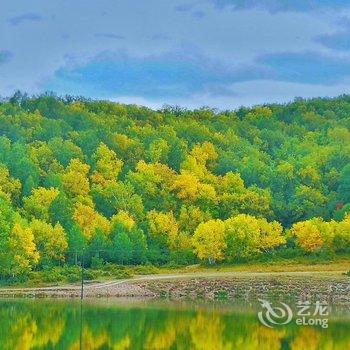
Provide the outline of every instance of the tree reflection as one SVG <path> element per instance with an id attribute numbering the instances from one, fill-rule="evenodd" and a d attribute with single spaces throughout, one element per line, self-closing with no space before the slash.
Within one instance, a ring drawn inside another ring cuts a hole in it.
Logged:
<path id="1" fill-rule="evenodd" d="M 126 306 L 84 305 L 84 317 L 81 329 L 80 308 L 79 303 L 59 301 L 5 301 L 0 303 L 0 350 L 50 349 L 75 350 L 81 349 L 88 350 L 102 349 L 125 350 L 150 349 L 154 350 L 169 349 L 190 349 L 199 350 L 214 349 L 219 350 L 248 349 L 277 350 L 283 348 L 295 350 L 338 349 L 350 348 L 350 321 L 331 321 L 328 329 L 313 327 L 299 327 L 294 324 L 283 328 L 270 329 L 258 323 L 255 313 L 247 312 L 232 312 L 201 308 L 197 311 L 184 308 L 152 306 Z"/>

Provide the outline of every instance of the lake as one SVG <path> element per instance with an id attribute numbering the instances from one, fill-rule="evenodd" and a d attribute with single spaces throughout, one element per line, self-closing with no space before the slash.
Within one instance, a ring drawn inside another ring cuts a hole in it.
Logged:
<path id="1" fill-rule="evenodd" d="M 350 319 L 348 311 L 331 309 L 328 329 L 317 326 L 299 326 L 292 322 L 288 326 L 266 327 L 259 322 L 256 311 L 256 306 L 249 304 L 237 305 L 225 302 L 183 302 L 101 299 L 84 301 L 82 306 L 78 300 L 25 299 L 8 299 L 0 301 L 0 350 L 53 349 L 85 349 L 112 349 L 117 350 L 136 349 L 207 349 L 211 350 L 248 349 L 272 350 L 277 349 L 290 350 L 350 349 Z"/>

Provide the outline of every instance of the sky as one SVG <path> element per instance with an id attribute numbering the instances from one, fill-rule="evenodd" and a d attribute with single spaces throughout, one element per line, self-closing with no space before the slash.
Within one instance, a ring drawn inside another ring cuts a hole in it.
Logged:
<path id="1" fill-rule="evenodd" d="M 158 108 L 165 104 L 194 108 L 205 106 L 220 109 L 234 109 L 242 105 L 249 106 L 257 104 L 290 101 L 297 97 L 335 96 L 350 93 L 350 0 L 121 0 L 2 0 L 0 14 L 0 96 L 9 96 L 18 89 L 29 94 L 37 94 L 47 91 L 52 91 L 60 95 L 71 94 L 126 103 L 134 103 Z"/>

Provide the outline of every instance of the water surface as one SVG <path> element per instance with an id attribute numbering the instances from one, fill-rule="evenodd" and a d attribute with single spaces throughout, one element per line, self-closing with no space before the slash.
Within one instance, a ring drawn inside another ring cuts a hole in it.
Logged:
<path id="1" fill-rule="evenodd" d="M 242 349 L 246 350 L 253 349 L 268 350 L 281 349 L 308 350 L 331 349 L 350 349 L 350 319 L 348 314 L 332 312 L 327 330 L 320 327 L 289 325 L 271 329 L 259 324 L 255 308 L 251 305 L 234 305 L 226 303 L 200 303 L 135 301 L 97 300 L 87 300 L 81 305 L 79 301 L 55 300 L 20 300 L 0 300 L 0 350 L 53 349 L 82 349 L 86 350 L 93 349 L 133 350 L 144 349 L 202 349 L 217 350 Z"/>

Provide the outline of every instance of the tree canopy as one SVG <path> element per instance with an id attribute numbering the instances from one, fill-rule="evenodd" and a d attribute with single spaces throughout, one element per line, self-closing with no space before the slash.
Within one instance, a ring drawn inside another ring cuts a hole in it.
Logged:
<path id="1" fill-rule="evenodd" d="M 192 110 L 170 107 L 154 110 L 144 107 L 70 97 L 61 98 L 50 94 L 32 97 L 16 93 L 11 99 L 0 101 L 0 254 L 2 275 L 9 275 L 70 261 L 69 257 L 84 248 L 105 261 L 132 264 L 149 262 L 159 264 L 174 262 L 188 264 L 204 258 L 213 261 L 248 259 L 273 251 L 293 248 L 308 254 L 326 250 L 336 253 L 349 252 L 350 174 L 350 96 L 328 99 L 297 100 L 285 105 L 273 104 L 239 109 L 235 111 L 218 111 L 207 108 Z"/>

